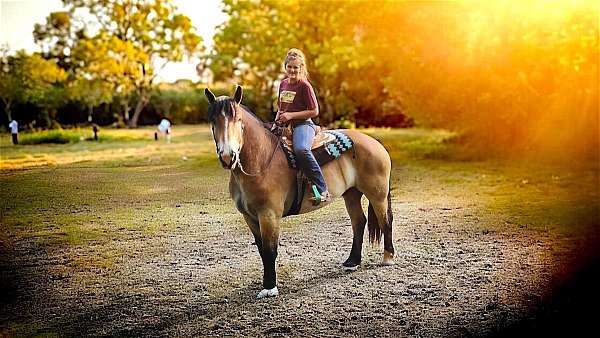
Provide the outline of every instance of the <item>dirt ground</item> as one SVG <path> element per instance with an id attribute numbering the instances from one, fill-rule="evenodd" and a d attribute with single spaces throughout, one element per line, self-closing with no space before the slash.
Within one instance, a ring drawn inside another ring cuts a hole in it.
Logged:
<path id="1" fill-rule="evenodd" d="M 2 248 L 2 302 L 0 336 L 147 336 L 350 337 L 458 337 L 583 335 L 597 317 L 598 281 L 597 237 L 533 229 L 524 224 L 513 224 L 510 218 L 485 212 L 471 191 L 462 191 L 459 184 L 440 193 L 414 168 L 400 168 L 393 193 L 395 266 L 381 267 L 382 249 L 364 244 L 362 266 L 355 272 L 345 272 L 340 268 L 351 248 L 351 227 L 341 199 L 320 212 L 290 218 L 283 225 L 277 268 L 280 297 L 257 300 L 256 295 L 261 289 L 262 265 L 251 236 L 226 195 L 223 172 L 213 184 L 217 189 L 213 195 L 193 189 L 186 194 L 183 201 L 159 203 L 157 209 L 170 207 L 176 216 L 168 224 L 151 233 L 136 228 L 116 227 L 117 236 L 110 240 L 90 240 L 80 244 L 40 244 L 35 236 L 14 238 L 10 233 Z M 111 174 L 91 169 L 90 175 L 108 180 Z M 138 204 L 153 206 L 151 200 L 134 201 L 134 214 Z M 224 208 L 222 213 L 212 212 L 215 205 Z M 86 207 L 81 206 L 73 212 L 87 213 Z M 180 177 L 184 186 L 188 173 Z"/>

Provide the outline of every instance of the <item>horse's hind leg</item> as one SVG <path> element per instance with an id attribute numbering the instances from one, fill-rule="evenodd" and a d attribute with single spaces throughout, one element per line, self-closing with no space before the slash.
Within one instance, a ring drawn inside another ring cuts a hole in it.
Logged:
<path id="1" fill-rule="evenodd" d="M 352 271 L 357 269 L 358 265 L 360 265 L 364 231 L 366 222 L 366 219 L 362 209 L 361 202 L 362 192 L 355 188 L 351 188 L 343 194 L 347 211 L 350 217 L 353 231 L 353 242 L 351 251 L 348 259 L 343 264 L 344 269 Z"/>

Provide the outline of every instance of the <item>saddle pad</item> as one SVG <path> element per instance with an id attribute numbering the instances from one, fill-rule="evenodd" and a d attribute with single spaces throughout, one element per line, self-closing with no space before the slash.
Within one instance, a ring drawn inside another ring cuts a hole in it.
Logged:
<path id="1" fill-rule="evenodd" d="M 338 158 L 345 152 L 349 150 L 353 147 L 353 143 L 352 139 L 342 132 L 333 130 L 328 130 L 320 133 L 321 134 L 327 134 L 325 138 L 322 138 L 326 141 L 318 147 L 312 149 L 313 154 L 320 166 L 321 166 Z M 281 144 L 289 164 L 290 168 L 298 169 L 297 159 L 291 147 L 287 142 L 282 140 Z"/>

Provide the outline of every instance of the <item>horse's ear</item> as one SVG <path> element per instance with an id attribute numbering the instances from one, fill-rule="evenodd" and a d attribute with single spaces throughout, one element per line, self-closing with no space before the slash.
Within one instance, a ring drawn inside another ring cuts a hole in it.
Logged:
<path id="1" fill-rule="evenodd" d="M 211 104 L 215 102 L 216 98 L 214 94 L 207 88 L 206 87 L 204 92 L 206 97 L 207 97 L 209 104 Z"/>
<path id="2" fill-rule="evenodd" d="M 238 85 L 235 92 L 234 97 L 234 101 L 238 104 L 240 104 L 242 100 L 243 91 L 242 87 Z"/>

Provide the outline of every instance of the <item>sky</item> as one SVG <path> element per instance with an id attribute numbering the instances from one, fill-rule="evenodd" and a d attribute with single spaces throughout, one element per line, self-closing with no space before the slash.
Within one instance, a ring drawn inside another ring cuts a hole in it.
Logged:
<path id="1" fill-rule="evenodd" d="M 39 47 L 34 43 L 32 32 L 35 23 L 45 23 L 47 17 L 51 12 L 63 10 L 61 0 L 0 0 L 0 45 L 8 43 L 10 51 L 24 49 L 30 52 L 39 51 Z M 197 32 L 202 38 L 205 44 L 210 48 L 215 27 L 226 20 L 226 14 L 222 13 L 220 9 L 221 0 L 172 0 L 178 8 L 178 12 L 186 15 L 192 20 Z M 158 75 L 158 81 L 172 82 L 182 78 L 198 81 L 195 68 L 196 64 L 192 62 L 183 62 L 181 63 L 169 63 Z"/>

